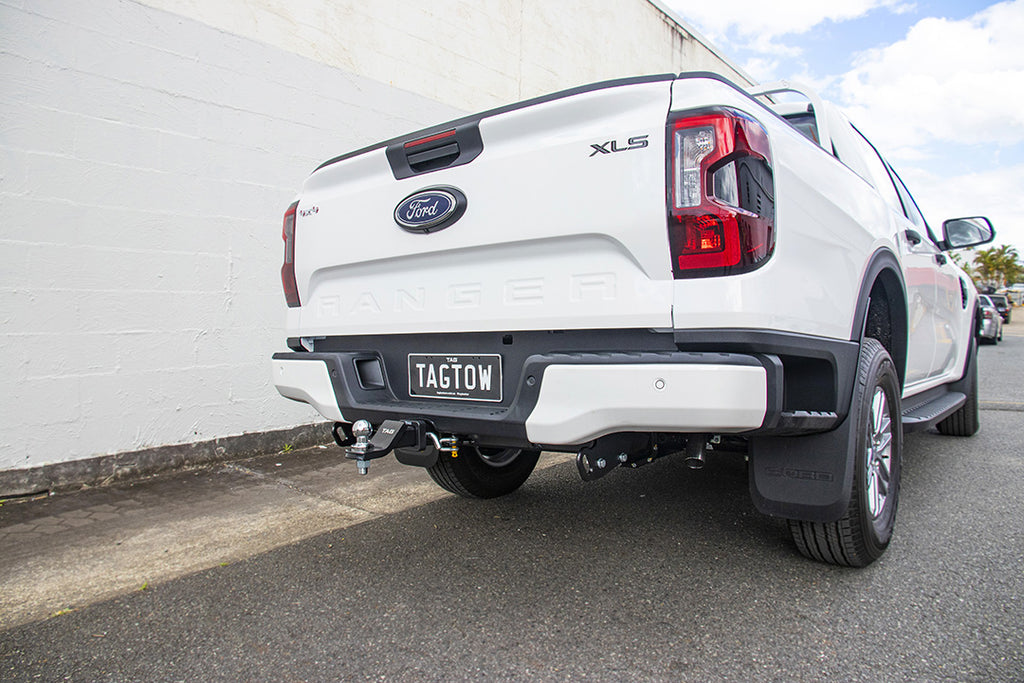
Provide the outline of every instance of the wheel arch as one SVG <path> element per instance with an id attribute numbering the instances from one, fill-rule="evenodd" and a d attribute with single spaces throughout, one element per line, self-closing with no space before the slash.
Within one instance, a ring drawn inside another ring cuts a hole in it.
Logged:
<path id="1" fill-rule="evenodd" d="M 901 387 L 905 384 L 908 347 L 908 304 L 905 282 L 899 260 L 889 248 L 881 248 L 872 255 L 861 282 L 850 339 L 859 343 L 866 337 L 876 338 L 889 353 L 896 367 Z"/>
<path id="2" fill-rule="evenodd" d="M 908 318 L 906 287 L 899 260 L 889 248 L 881 248 L 872 255 L 862 277 L 850 337 L 862 350 L 852 356 L 850 366 L 844 369 L 842 387 L 848 389 L 843 420 L 834 430 L 817 434 L 793 436 L 768 436 L 751 439 L 749 476 L 752 499 L 758 509 L 765 514 L 810 522 L 830 523 L 840 519 L 848 507 L 853 484 L 856 442 L 863 408 L 854 403 L 863 357 L 864 337 L 871 337 L 884 347 L 894 364 L 900 392 L 905 382 Z"/>

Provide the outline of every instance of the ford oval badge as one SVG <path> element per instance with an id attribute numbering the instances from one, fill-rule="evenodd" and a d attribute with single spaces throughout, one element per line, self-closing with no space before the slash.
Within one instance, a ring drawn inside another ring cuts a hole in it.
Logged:
<path id="1" fill-rule="evenodd" d="M 399 226 L 408 231 L 418 233 L 426 233 L 435 232 L 450 226 L 462 216 L 466 208 L 466 198 L 462 192 L 453 187 L 435 187 L 419 191 L 407 197 L 399 203 L 394 212 L 394 219 Z"/>

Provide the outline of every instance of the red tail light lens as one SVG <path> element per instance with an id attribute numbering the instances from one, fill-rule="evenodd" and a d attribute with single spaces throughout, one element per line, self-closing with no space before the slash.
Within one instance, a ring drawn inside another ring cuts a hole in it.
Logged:
<path id="1" fill-rule="evenodd" d="M 721 108 L 673 115 L 668 122 L 669 163 L 668 212 L 669 237 L 675 278 L 707 277 L 748 272 L 761 266 L 773 254 L 775 238 L 774 185 L 771 156 L 766 132 L 758 122 L 736 110 Z"/>
<path id="2" fill-rule="evenodd" d="M 281 271 L 282 283 L 288 307 L 300 307 L 300 302 L 297 287 L 294 264 L 295 246 L 295 234 L 296 216 L 298 201 L 289 206 L 284 215 L 282 236 L 285 244 L 284 255 L 284 261 Z"/>

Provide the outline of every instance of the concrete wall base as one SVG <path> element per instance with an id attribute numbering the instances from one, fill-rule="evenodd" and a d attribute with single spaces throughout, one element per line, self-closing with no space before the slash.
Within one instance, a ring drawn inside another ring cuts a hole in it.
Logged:
<path id="1" fill-rule="evenodd" d="M 0 498 L 74 489 L 84 486 L 95 486 L 144 477 L 163 472 L 280 451 L 287 446 L 297 449 L 332 442 L 331 422 L 298 426 L 293 428 L 231 436 L 200 442 L 165 446 L 46 465 L 28 469 L 0 471 Z"/>

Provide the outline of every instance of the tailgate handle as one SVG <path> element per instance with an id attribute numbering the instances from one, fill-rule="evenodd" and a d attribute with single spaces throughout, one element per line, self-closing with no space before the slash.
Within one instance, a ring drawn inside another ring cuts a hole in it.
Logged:
<path id="1" fill-rule="evenodd" d="M 442 169 L 468 164 L 484 150 L 478 121 L 472 121 L 453 127 L 443 127 L 420 132 L 387 146 L 386 155 L 395 179 L 402 179 Z"/>
<path id="2" fill-rule="evenodd" d="M 407 159 L 409 166 L 414 169 L 418 166 L 423 166 L 432 161 L 452 157 L 451 161 L 455 160 L 459 153 L 459 147 L 457 142 L 414 153 L 407 153 Z"/>

